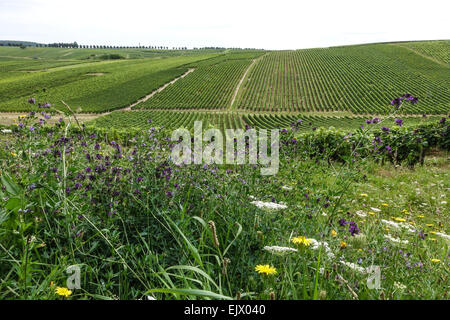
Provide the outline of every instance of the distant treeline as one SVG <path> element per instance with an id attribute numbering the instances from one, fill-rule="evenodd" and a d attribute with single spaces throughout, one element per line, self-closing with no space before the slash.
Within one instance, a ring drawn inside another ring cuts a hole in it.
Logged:
<path id="1" fill-rule="evenodd" d="M 24 48 L 29 46 L 36 47 L 43 47 L 66 48 L 94 49 L 142 49 L 165 50 L 188 50 L 188 47 L 174 47 L 170 48 L 167 46 L 125 46 L 103 45 L 81 45 L 76 42 L 70 43 L 54 43 L 44 44 L 32 42 L 25 42 L 4 40 L 0 40 L 0 46 L 9 46 L 20 47 Z M 227 49 L 238 50 L 256 50 L 253 48 L 236 48 L 214 47 L 201 47 L 199 48 L 195 47 L 194 50 L 223 50 Z"/>

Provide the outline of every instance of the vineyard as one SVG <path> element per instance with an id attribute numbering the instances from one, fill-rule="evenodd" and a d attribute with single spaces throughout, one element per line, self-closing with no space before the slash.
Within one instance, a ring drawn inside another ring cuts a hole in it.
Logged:
<path id="1" fill-rule="evenodd" d="M 196 67 L 196 71 L 172 85 L 146 102 L 135 107 L 135 108 L 154 109 L 225 109 L 230 105 L 233 94 L 239 81 L 252 61 L 251 59 L 255 58 L 261 54 L 260 52 L 251 53 L 243 53 L 237 52 L 206 61 L 199 64 L 193 64 L 192 67 Z"/>
<path id="2" fill-rule="evenodd" d="M 450 71 L 448 63 L 449 41 L 428 41 L 361 45 L 288 51 L 234 50 L 179 50 L 112 49 L 17 48 L 0 47 L 0 112 L 17 112 L 40 111 L 49 107 L 67 112 L 62 99 L 77 113 L 96 113 L 100 116 L 88 124 L 103 127 L 130 128 L 149 128 L 153 126 L 164 126 L 168 128 L 191 127 L 196 120 L 202 120 L 204 125 L 219 128 L 242 128 L 246 125 L 261 128 L 287 128 L 294 122 L 302 130 L 309 130 L 321 126 L 333 126 L 343 128 L 357 128 L 366 120 L 377 116 L 381 117 L 392 111 L 391 99 L 408 92 L 419 98 L 418 104 L 405 104 L 397 112 L 403 116 L 406 124 L 427 121 L 447 114 L 450 109 Z M 102 60 L 101 56 L 119 54 L 122 59 Z"/>
<path id="3" fill-rule="evenodd" d="M 27 103 L 28 98 L 33 97 L 38 101 L 48 103 L 59 109 L 63 108 L 61 100 L 65 101 L 81 112 L 103 112 L 125 107 L 187 71 L 186 64 L 212 57 L 216 54 L 204 54 L 200 55 L 187 55 L 162 59 L 145 59 L 98 61 L 86 63 L 71 64 L 69 62 L 65 65 L 44 69 L 36 69 L 41 72 L 11 72 L 24 70 L 24 64 L 8 61 L 9 65 L 4 63 L 0 79 L 0 111 L 20 111 L 39 110 L 39 106 L 34 106 Z M 34 68 L 43 67 L 39 62 Z M 60 61 L 44 63 L 60 64 Z"/>
<path id="4" fill-rule="evenodd" d="M 356 114 L 375 113 L 387 113 L 391 97 L 400 95 L 406 92 L 414 92 L 421 101 L 420 105 L 411 105 L 401 111 L 407 114 L 420 113 L 446 113 L 450 106 L 450 93 L 449 89 L 450 69 L 447 65 L 438 64 L 405 48 L 388 44 L 365 45 L 291 51 L 281 51 L 268 53 L 257 63 L 243 83 L 236 108 L 252 111 L 285 112 L 299 111 L 308 112 L 314 111 L 318 112 L 325 111 L 348 110 Z M 439 44 L 426 44 L 426 48 L 433 46 Z"/>
<path id="5" fill-rule="evenodd" d="M 427 42 L 417 42 L 401 43 L 397 45 L 408 48 L 418 53 L 430 58 L 447 65 L 447 67 L 450 62 L 450 41 L 431 41 Z"/>
<path id="6" fill-rule="evenodd" d="M 320 127 L 332 127 L 348 129 L 354 129 L 358 128 L 362 125 L 367 126 L 366 121 L 369 117 L 361 116 L 326 116 L 301 114 L 293 115 L 263 114 L 249 114 L 233 112 L 202 112 L 143 110 L 130 112 L 126 111 L 110 113 L 93 121 L 89 125 L 100 128 L 147 129 L 158 127 L 163 127 L 168 129 L 185 128 L 192 129 L 195 121 L 202 121 L 203 128 L 208 128 L 213 127 L 221 130 L 243 128 L 247 125 L 253 128 L 262 128 L 267 129 L 296 127 L 300 131 L 310 131 Z M 403 125 L 415 125 L 432 121 L 436 122 L 441 117 L 435 116 L 425 117 L 410 117 L 402 117 L 403 121 Z M 394 125 L 395 121 L 392 119 L 386 121 L 387 126 Z"/>
<path id="7" fill-rule="evenodd" d="M 195 55 L 209 53 L 223 53 L 225 49 L 179 50 L 170 50 L 150 49 L 138 48 L 116 49 L 91 49 L 42 47 L 28 47 L 24 50 L 17 47 L 0 47 L 0 57 L 19 58 L 31 60 L 60 60 L 67 61 L 72 60 L 87 61 L 94 60 L 104 55 L 116 54 L 128 59 L 151 58 L 171 57 L 183 55 Z"/>

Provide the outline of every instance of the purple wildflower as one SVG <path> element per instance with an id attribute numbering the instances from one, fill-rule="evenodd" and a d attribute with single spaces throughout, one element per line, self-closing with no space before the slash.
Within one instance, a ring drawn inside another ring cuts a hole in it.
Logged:
<path id="1" fill-rule="evenodd" d="M 351 234 L 353 237 L 355 234 L 359 234 L 359 228 L 358 228 L 356 223 L 352 221 L 351 223 L 350 221 L 350 225 L 348 230 Z"/>

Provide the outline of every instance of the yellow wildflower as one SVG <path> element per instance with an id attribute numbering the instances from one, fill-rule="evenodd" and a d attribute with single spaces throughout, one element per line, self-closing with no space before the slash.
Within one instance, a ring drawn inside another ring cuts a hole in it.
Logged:
<path id="1" fill-rule="evenodd" d="M 417 217 L 420 218 L 424 218 L 426 216 L 422 215 L 418 215 Z"/>
<path id="2" fill-rule="evenodd" d="M 337 234 L 338 233 L 334 230 L 333 231 L 332 229 L 331 234 L 334 238 Z"/>
<path id="3" fill-rule="evenodd" d="M 375 212 L 371 211 L 367 213 L 370 215 L 375 215 Z"/>
<path id="4" fill-rule="evenodd" d="M 439 263 L 442 261 L 440 259 L 436 259 L 434 258 L 430 260 L 434 263 Z"/>
<path id="5" fill-rule="evenodd" d="M 26 115 L 20 115 L 20 116 L 18 117 L 22 119 L 26 117 Z"/>
<path id="6" fill-rule="evenodd" d="M 312 243 L 312 241 L 303 236 L 298 236 L 300 237 L 295 237 L 290 240 L 295 244 L 301 245 L 308 246 Z"/>
<path id="7" fill-rule="evenodd" d="M 396 217 L 394 219 L 399 222 L 404 222 L 407 221 L 403 218 L 400 218 Z"/>
<path id="8" fill-rule="evenodd" d="M 57 287 L 55 290 L 55 291 L 58 295 L 67 297 L 71 295 L 72 293 L 72 291 L 66 288 L 62 287 Z"/>
<path id="9" fill-rule="evenodd" d="M 10 153 L 10 154 L 15 157 L 17 156 L 17 154 L 13 152 Z"/>
<path id="10" fill-rule="evenodd" d="M 390 204 L 384 203 L 383 202 L 382 206 L 388 207 L 389 205 Z"/>
<path id="11" fill-rule="evenodd" d="M 275 274 L 277 273 L 276 268 L 269 265 L 258 265 L 255 267 L 255 271 L 261 274 L 272 275 L 270 274 Z"/>
<path id="12" fill-rule="evenodd" d="M 432 227 L 434 225 L 432 224 L 426 224 L 427 227 Z"/>
<path id="13" fill-rule="evenodd" d="M 368 194 L 362 193 L 359 195 L 362 197 L 368 197 Z"/>
<path id="14" fill-rule="evenodd" d="M 343 241 L 341 241 L 340 246 L 341 249 L 345 249 L 347 246 L 347 244 Z"/>

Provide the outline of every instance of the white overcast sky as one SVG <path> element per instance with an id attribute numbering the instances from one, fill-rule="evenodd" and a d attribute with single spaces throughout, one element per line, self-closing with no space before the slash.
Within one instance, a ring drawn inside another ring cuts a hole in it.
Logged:
<path id="1" fill-rule="evenodd" d="M 387 41 L 438 39 L 449 39 L 450 29 L 449 16 L 450 0 L 407 1 L 385 0 L 372 1 L 358 0 L 312 0 L 302 1 L 274 0 L 270 1 L 224 0 L 161 0 L 155 1 L 119 0 L 0 0 L 0 40 L 20 40 L 47 43 L 76 41 L 80 44 L 115 45 L 151 45 L 199 47 L 203 46 L 244 47 L 271 49 L 292 49 Z"/>

